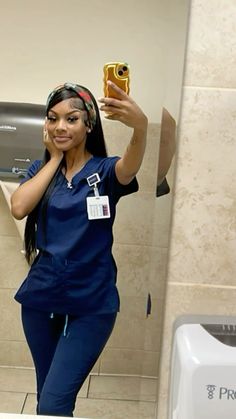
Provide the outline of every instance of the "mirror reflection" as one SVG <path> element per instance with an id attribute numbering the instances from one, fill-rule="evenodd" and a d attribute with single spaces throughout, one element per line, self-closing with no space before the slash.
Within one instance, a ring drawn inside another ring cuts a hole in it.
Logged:
<path id="1" fill-rule="evenodd" d="M 139 191 L 124 198 L 118 203 L 114 234 L 113 252 L 118 268 L 117 284 L 120 297 L 120 310 L 111 336 L 79 392 L 74 413 L 78 417 L 107 417 L 114 419 L 120 417 L 154 417 L 158 379 L 158 369 L 166 263 L 168 248 L 169 219 L 172 195 L 176 137 L 181 89 L 188 8 L 188 1 L 173 2 L 154 1 L 138 6 L 134 1 L 122 2 L 111 7 L 109 1 L 99 2 L 94 0 L 85 5 L 81 2 L 71 1 L 69 10 L 65 5 L 59 8 L 57 3 L 43 1 L 33 8 L 29 1 L 24 2 L 24 8 L 12 0 L 10 14 L 1 27 L 9 47 L 5 52 L 1 74 L 4 81 L 11 68 L 18 68 L 10 85 L 2 82 L 0 100 L 4 103 L 21 103 L 45 106 L 48 93 L 56 86 L 66 82 L 78 83 L 89 88 L 97 100 L 103 95 L 103 63 L 117 60 L 127 62 L 130 69 L 130 95 L 148 118 L 147 147 L 142 165 L 137 175 Z M 1 210 L 0 233 L 2 238 L 0 248 L 1 297 L 4 316 L 1 331 L 1 385 L 0 392 L 8 393 L 8 401 L 0 404 L 0 411 L 35 414 L 36 402 L 36 388 L 34 366 L 22 328 L 20 307 L 14 300 L 14 295 L 29 271 L 22 250 L 25 219 L 19 220 L 13 219 L 10 213 L 10 198 L 20 180 L 4 176 L 1 169 Z M 101 111 L 102 123 L 109 156 L 119 156 L 124 154 L 132 136 L 132 128 L 113 120 L 105 119 Z M 6 127 L 12 124 L 0 120 L 5 141 L 8 134 Z M 40 128 L 43 142 L 43 119 L 41 118 L 36 129 Z"/>
<path id="2" fill-rule="evenodd" d="M 161 125 L 160 141 L 159 150 L 158 167 L 157 182 L 156 197 L 159 197 L 170 192 L 170 188 L 167 181 L 167 175 L 171 166 L 172 161 L 175 154 L 176 146 L 176 122 L 167 109 L 163 108 L 162 112 Z"/>

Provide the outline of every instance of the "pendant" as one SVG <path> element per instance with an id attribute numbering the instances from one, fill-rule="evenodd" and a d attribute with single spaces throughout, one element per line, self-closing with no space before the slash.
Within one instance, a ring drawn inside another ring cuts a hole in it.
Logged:
<path id="1" fill-rule="evenodd" d="M 68 189 L 72 189 L 73 187 L 72 183 L 69 181 L 67 183 L 67 187 Z"/>

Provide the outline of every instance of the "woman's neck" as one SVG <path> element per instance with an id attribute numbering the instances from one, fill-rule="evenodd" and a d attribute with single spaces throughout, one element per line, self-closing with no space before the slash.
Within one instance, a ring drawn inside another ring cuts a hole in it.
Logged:
<path id="1" fill-rule="evenodd" d="M 92 154 L 90 153 L 86 150 L 84 150 L 83 153 L 78 154 L 74 153 L 69 156 L 69 155 L 68 151 L 65 156 L 65 161 L 66 163 L 64 169 L 62 169 L 62 171 L 70 185 L 72 180 L 72 179 L 76 173 L 80 172 L 83 168 L 87 162 L 89 160 L 92 158 Z"/>
<path id="2" fill-rule="evenodd" d="M 69 172 L 80 170 L 83 165 L 92 157 L 91 153 L 90 153 L 85 149 L 81 152 L 76 152 L 73 150 L 74 151 L 70 153 L 71 150 L 66 153 L 65 152 L 66 171 Z"/>

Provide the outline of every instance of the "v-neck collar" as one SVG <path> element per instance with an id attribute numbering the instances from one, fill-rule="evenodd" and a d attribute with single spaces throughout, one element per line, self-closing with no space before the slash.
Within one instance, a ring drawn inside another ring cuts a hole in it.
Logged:
<path id="1" fill-rule="evenodd" d="M 76 172 L 75 172 L 70 181 L 67 179 L 65 174 L 61 170 L 61 176 L 62 174 L 63 178 L 67 184 L 72 184 L 74 180 L 81 177 L 81 178 L 85 177 L 86 174 L 90 165 L 95 158 L 95 156 L 90 156 L 92 157 L 87 160 L 87 162 L 82 166 L 83 167 Z"/>
<path id="2" fill-rule="evenodd" d="M 74 174 L 70 182 L 69 182 L 61 170 L 61 179 L 63 179 L 63 184 L 68 188 L 66 189 L 73 190 L 78 185 L 80 181 L 86 179 L 97 171 L 98 167 L 97 165 L 99 161 L 102 161 L 105 157 L 96 156 L 92 156 L 78 172 Z"/>

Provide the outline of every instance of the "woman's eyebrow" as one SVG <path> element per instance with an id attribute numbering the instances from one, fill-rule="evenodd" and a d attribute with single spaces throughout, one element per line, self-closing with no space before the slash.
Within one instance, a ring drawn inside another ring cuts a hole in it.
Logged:
<path id="1" fill-rule="evenodd" d="M 79 109 L 76 109 L 72 110 L 64 114 L 67 116 L 77 112 L 81 112 L 83 111 Z M 56 115 L 60 115 L 58 113 L 52 110 L 49 110 L 48 114 L 49 112 L 49 114 L 52 113 Z"/>

